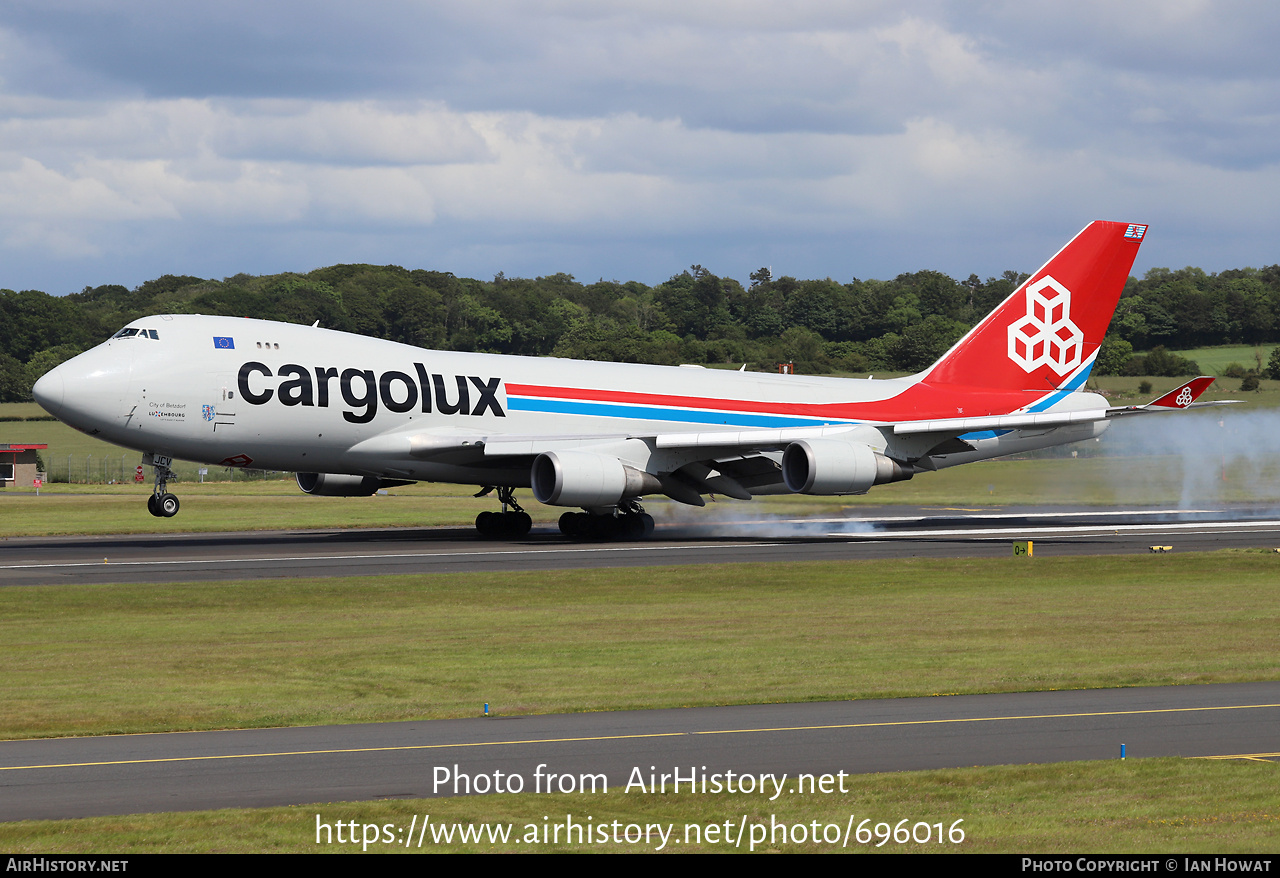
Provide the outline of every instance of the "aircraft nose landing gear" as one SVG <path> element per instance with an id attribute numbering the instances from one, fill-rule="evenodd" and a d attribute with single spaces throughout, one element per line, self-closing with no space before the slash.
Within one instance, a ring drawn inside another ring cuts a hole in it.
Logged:
<path id="1" fill-rule="evenodd" d="M 147 504 L 148 511 L 155 517 L 173 517 L 178 513 L 180 506 L 178 498 L 174 495 L 167 492 L 167 482 L 174 476 L 171 468 L 172 458 L 159 455 L 152 455 L 150 462 L 154 469 L 156 480 L 152 495 L 148 497 Z"/>
<path id="2" fill-rule="evenodd" d="M 179 511 L 180 505 L 178 498 L 174 494 L 163 493 L 158 495 L 153 494 L 147 500 L 148 511 L 153 515 L 159 517 L 172 517 Z"/>

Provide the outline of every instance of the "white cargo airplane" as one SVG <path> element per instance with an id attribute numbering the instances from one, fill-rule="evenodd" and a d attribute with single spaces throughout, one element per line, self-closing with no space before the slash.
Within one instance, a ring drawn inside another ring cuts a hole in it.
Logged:
<path id="1" fill-rule="evenodd" d="M 1141 224 L 1094 221 L 929 368 L 908 378 L 859 380 L 434 351 L 320 328 L 232 317 L 163 315 L 135 320 L 104 343 L 51 370 L 35 384 L 34 396 L 47 411 L 79 430 L 142 453 L 156 475 L 148 510 L 163 517 L 178 513 L 179 499 L 167 491 L 172 458 L 296 472 L 300 488 L 311 495 L 356 496 L 420 479 L 497 488 L 503 512 L 481 512 L 476 527 L 485 535 L 523 535 L 531 523 L 514 498 L 515 488 L 529 488 L 543 504 L 584 509 L 561 515 L 560 530 L 574 537 L 638 537 L 652 531 L 653 521 L 638 504 L 643 495 L 661 495 L 698 507 L 711 492 L 744 500 L 764 493 L 855 494 L 926 471 L 1097 437 L 1115 416 L 1189 408 L 1213 379 L 1200 377 L 1144 406 L 1111 407 L 1103 396 L 1082 390 L 1147 227 Z"/>

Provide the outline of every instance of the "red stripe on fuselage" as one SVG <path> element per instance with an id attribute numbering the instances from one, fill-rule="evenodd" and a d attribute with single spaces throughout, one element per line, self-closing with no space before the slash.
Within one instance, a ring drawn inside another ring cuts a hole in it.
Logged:
<path id="1" fill-rule="evenodd" d="M 999 391 L 988 388 L 941 386 L 922 383 L 914 384 L 893 398 L 864 402 L 800 403 L 720 399 L 625 391 L 516 384 L 507 383 L 507 395 L 517 396 L 735 412 L 800 416 L 823 420 L 897 423 L 907 421 L 1006 414 L 1018 411 L 1044 397 L 1050 390 Z"/>

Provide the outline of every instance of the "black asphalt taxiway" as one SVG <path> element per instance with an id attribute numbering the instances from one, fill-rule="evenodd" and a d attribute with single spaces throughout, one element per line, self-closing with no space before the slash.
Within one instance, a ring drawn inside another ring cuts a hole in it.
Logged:
<path id="1" fill-rule="evenodd" d="M 579 792 L 584 789 L 650 791 L 655 780 L 671 793 L 675 776 L 700 791 L 702 778 L 757 797 L 804 795 L 825 773 L 830 793 L 846 783 L 849 775 L 872 772 L 1117 758 L 1124 744 L 1128 757 L 1175 756 L 1272 760 L 1280 758 L 1280 682 L 636 711 L 296 728 L 0 742 L 0 821 L 450 795 L 479 791 Z"/>

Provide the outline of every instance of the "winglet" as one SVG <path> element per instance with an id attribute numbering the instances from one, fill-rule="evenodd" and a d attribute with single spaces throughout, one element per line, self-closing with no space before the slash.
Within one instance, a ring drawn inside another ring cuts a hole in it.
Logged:
<path id="1" fill-rule="evenodd" d="M 1184 409 L 1188 407 L 1205 392 L 1215 379 L 1209 376 L 1199 376 L 1142 407 L 1146 409 L 1160 408 L 1165 409 Z"/>

